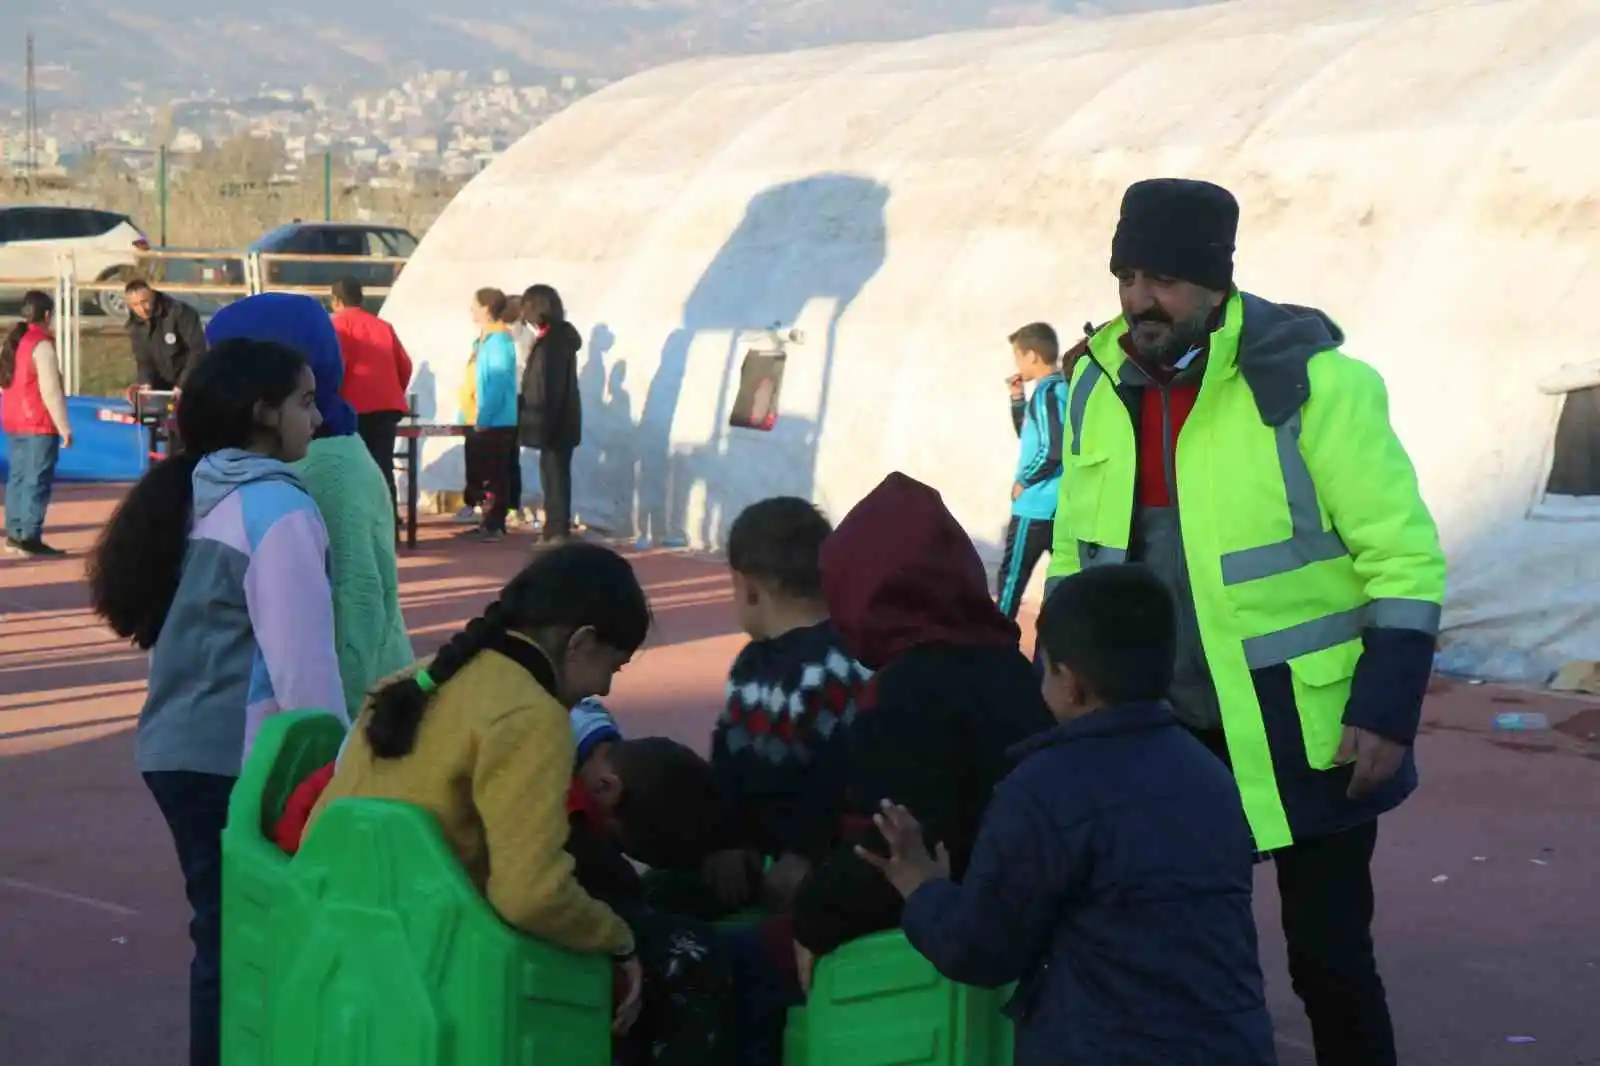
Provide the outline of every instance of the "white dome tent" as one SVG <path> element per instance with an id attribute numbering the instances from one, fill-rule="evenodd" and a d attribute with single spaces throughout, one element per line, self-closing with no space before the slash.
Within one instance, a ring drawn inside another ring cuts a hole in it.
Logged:
<path id="1" fill-rule="evenodd" d="M 467 187 L 429 232 L 384 309 L 422 365 L 417 386 L 424 416 L 450 419 L 471 332 L 466 303 L 476 287 L 555 283 L 589 343 L 580 359 L 586 430 L 574 471 L 577 510 L 600 527 L 715 549 L 741 506 L 774 493 L 808 494 L 836 518 L 893 468 L 931 482 L 994 562 L 1017 448 L 1003 396 L 1011 329 L 1047 317 L 1067 336 L 1116 312 L 1107 254 L 1122 189 L 1144 176 L 1206 177 L 1232 189 L 1243 204 L 1237 279 L 1252 292 L 1328 310 L 1350 336 L 1346 351 L 1379 367 L 1453 563 L 1445 623 L 1454 661 L 1491 674 L 1534 677 L 1569 659 L 1600 658 L 1600 506 L 1592 393 L 1572 392 L 1563 454 L 1589 453 L 1587 482 L 1566 463 L 1564 496 L 1546 496 L 1565 391 L 1600 383 L 1592 299 L 1600 283 L 1600 0 L 1245 0 L 1208 7 L 784 55 L 682 63 L 640 74 L 587 99 L 530 134 Z M 746 351 L 785 352 L 777 419 L 770 432 L 728 426 Z M 426 492 L 460 488 L 459 448 L 434 441 L 421 484 Z"/>

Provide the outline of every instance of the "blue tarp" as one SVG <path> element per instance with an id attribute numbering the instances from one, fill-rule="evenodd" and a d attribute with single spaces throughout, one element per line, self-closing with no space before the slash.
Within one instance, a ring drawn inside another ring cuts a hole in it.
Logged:
<path id="1" fill-rule="evenodd" d="M 61 450 L 56 477 L 57 481 L 96 482 L 126 482 L 136 480 L 144 471 L 147 434 L 142 427 L 111 420 L 131 417 L 131 405 L 124 400 L 93 397 L 73 397 L 68 399 L 68 412 L 74 435 L 73 448 Z M 0 433 L 0 479 L 9 474 L 9 440 Z"/>

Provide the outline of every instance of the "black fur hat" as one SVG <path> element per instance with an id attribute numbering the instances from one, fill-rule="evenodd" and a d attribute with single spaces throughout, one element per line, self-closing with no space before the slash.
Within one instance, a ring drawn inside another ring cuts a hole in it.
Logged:
<path id="1" fill-rule="evenodd" d="M 1219 185 L 1197 180 L 1165 178 L 1139 181 L 1128 188 L 1122 200 L 1120 216 L 1113 239 L 1110 267 L 1114 274 L 1130 268 L 1187 281 L 1211 290 L 1226 291 L 1232 287 L 1234 251 L 1240 208 L 1234 196 Z"/>

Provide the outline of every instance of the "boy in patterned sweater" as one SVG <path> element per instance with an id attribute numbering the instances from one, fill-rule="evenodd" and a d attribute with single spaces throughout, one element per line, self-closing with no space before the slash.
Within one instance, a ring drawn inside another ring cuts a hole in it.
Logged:
<path id="1" fill-rule="evenodd" d="M 740 513 L 729 533 L 728 553 L 741 629 L 752 638 L 731 667 L 725 708 L 714 730 L 711 762 L 722 803 L 723 849 L 706 861 L 702 876 L 722 909 L 733 910 L 758 902 L 769 911 L 784 912 L 813 861 L 827 853 L 835 839 L 843 806 L 846 730 L 855 713 L 857 696 L 871 674 L 843 652 L 840 637 L 828 619 L 819 570 L 820 548 L 832 529 L 827 519 L 806 499 L 779 496 L 753 505 Z"/>

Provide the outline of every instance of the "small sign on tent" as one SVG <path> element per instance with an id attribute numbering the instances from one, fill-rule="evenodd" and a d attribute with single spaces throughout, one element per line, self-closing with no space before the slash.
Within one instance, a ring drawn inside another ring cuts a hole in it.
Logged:
<path id="1" fill-rule="evenodd" d="M 751 349 L 743 357 L 739 387 L 729 418 L 729 426 L 770 432 L 776 424 L 786 356 L 782 351 L 766 351 Z"/>

